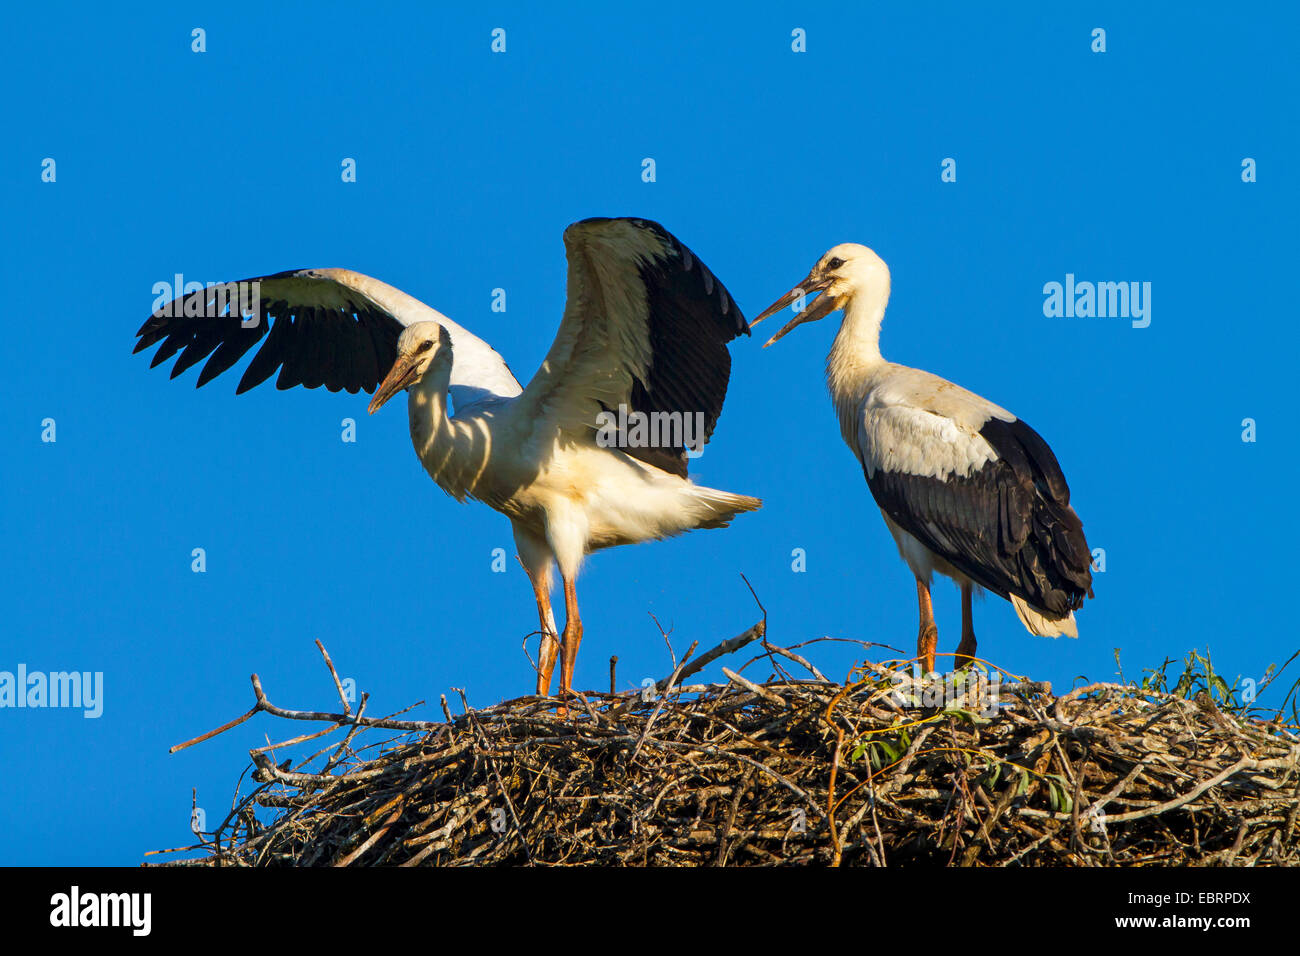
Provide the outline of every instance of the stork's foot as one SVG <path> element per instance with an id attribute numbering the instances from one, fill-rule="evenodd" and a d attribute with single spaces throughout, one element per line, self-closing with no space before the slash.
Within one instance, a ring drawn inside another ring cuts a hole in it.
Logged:
<path id="1" fill-rule="evenodd" d="M 918 636 L 917 658 L 922 665 L 924 674 L 929 674 L 935 672 L 935 655 L 938 639 L 937 626 L 931 622 L 922 626 Z"/>
<path id="2" fill-rule="evenodd" d="M 972 637 L 967 637 L 962 640 L 957 649 L 955 659 L 955 668 L 960 669 L 972 664 L 974 660 L 976 652 L 976 640 Z"/>
<path id="3" fill-rule="evenodd" d="M 560 659 L 561 670 L 559 687 L 555 696 L 559 699 L 559 703 L 556 708 L 556 715 L 561 718 L 569 717 L 569 701 L 576 696 L 572 688 L 572 682 L 573 660 L 577 654 L 570 656 L 566 649 L 570 645 L 566 642 L 561 648 Z M 580 626 L 578 632 L 580 640 Z"/>

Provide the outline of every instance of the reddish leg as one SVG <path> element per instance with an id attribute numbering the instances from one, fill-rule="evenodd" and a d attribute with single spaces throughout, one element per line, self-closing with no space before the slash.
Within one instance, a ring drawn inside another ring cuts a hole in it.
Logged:
<path id="1" fill-rule="evenodd" d="M 530 575 L 532 581 L 538 609 L 541 632 L 538 666 L 537 687 L 536 692 L 538 696 L 549 696 L 552 675 L 559 648 L 559 641 L 554 630 L 554 620 L 550 603 L 549 588 L 541 584 L 537 579 Z"/>
<path id="2" fill-rule="evenodd" d="M 929 587 L 918 578 L 917 584 L 920 624 L 918 635 L 917 656 L 921 663 L 925 674 L 935 672 L 935 653 L 938 638 L 937 629 L 934 619 Z"/>
<path id="3" fill-rule="evenodd" d="M 549 545 L 544 539 L 518 524 L 512 523 L 518 559 L 528 576 L 533 589 L 539 617 L 541 636 L 537 666 L 536 693 L 540 696 L 549 696 L 551 679 L 559 647 L 555 621 L 551 606 L 550 595 L 553 566 L 553 556 Z"/>
<path id="4" fill-rule="evenodd" d="M 568 697 L 572 689 L 572 681 L 577 654 L 582 639 L 583 631 L 577 603 L 574 579 L 564 577 L 563 582 L 566 613 L 566 622 L 563 635 L 560 664 L 561 668 L 559 695 L 562 702 Z"/>

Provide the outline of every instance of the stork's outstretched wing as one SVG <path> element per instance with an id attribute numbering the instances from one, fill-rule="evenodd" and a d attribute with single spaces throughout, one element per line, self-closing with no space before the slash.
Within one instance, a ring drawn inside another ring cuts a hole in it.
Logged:
<path id="1" fill-rule="evenodd" d="M 329 391 L 373 392 L 395 360 L 397 339 L 404 327 L 418 321 L 436 321 L 448 329 L 453 341 L 452 399 L 458 407 L 491 396 L 512 397 L 522 389 L 500 356 L 489 345 L 418 300 L 374 278 L 345 269 L 325 268 L 286 271 L 195 291 L 158 307 L 137 333 L 136 352 L 162 342 L 150 363 L 152 368 L 180 352 L 170 374 L 173 378 L 207 358 L 196 385 L 201 386 L 231 367 L 260 342 L 236 389 L 238 394 L 263 382 L 278 370 L 277 388 L 325 386 Z M 254 307 L 255 315 L 241 316 L 241 306 Z"/>
<path id="2" fill-rule="evenodd" d="M 532 410 L 539 427 L 554 428 L 585 441 L 598 429 L 600 412 L 618 413 L 621 406 L 631 413 L 689 416 L 703 425 L 703 435 L 687 435 L 687 427 L 658 429 L 654 447 L 629 441 L 623 449 L 645 462 L 683 477 L 687 475 L 686 436 L 703 443 L 712 433 L 723 405 L 730 373 L 729 342 L 749 329 L 741 312 L 725 288 L 693 253 L 658 223 L 636 218 L 594 218 L 572 224 L 564 233 L 568 265 L 567 303 L 561 326 L 545 360 L 519 400 Z"/>

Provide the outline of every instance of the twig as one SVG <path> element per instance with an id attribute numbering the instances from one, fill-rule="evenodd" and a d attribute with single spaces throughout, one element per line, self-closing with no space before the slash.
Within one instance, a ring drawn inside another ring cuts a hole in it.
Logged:
<path id="1" fill-rule="evenodd" d="M 350 704 L 345 693 L 340 679 L 329 655 L 322 642 L 318 638 L 315 643 L 324 659 L 332 678 L 338 693 L 343 708 L 344 714 L 350 716 L 351 712 Z"/>

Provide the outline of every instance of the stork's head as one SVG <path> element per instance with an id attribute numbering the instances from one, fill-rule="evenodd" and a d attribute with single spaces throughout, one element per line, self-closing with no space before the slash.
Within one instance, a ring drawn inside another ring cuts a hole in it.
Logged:
<path id="1" fill-rule="evenodd" d="M 377 389 L 368 408 L 369 413 L 373 414 L 396 394 L 420 382 L 433 365 L 451 361 L 452 347 L 451 338 L 445 327 L 434 321 L 416 322 L 405 328 L 398 338 L 396 359 L 392 367 Z"/>
<path id="2" fill-rule="evenodd" d="M 765 348 L 802 324 L 819 320 L 834 310 L 845 307 L 855 296 L 888 297 L 890 285 L 889 270 L 883 260 L 871 249 L 857 243 L 843 243 L 833 247 L 822 256 L 805 279 L 776 301 L 751 322 L 752 326 L 793 303 L 802 302 L 802 306 L 793 319 L 777 332 L 764 344 Z"/>

